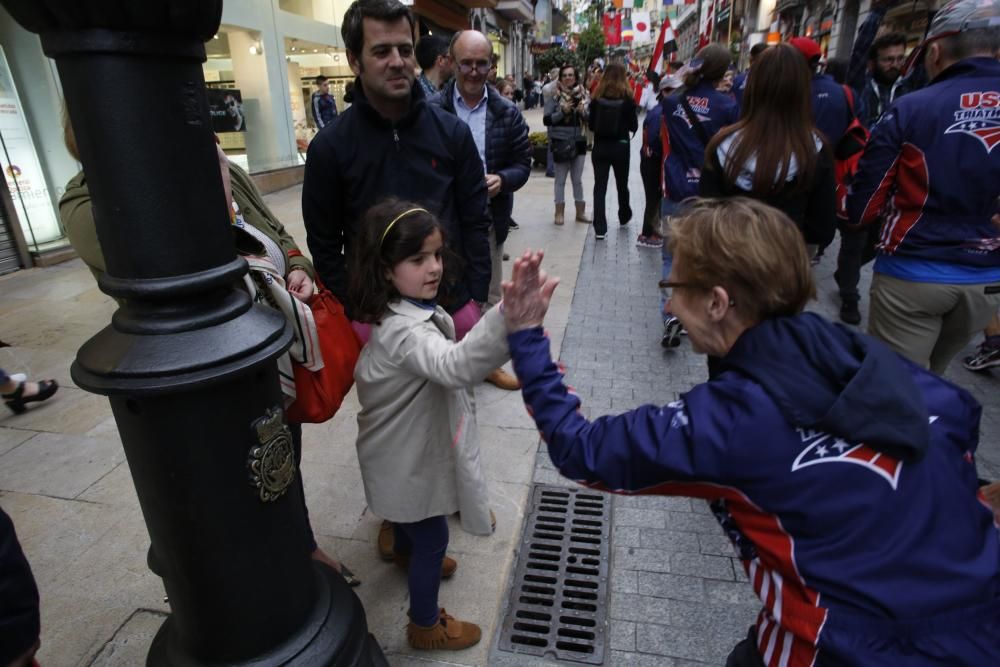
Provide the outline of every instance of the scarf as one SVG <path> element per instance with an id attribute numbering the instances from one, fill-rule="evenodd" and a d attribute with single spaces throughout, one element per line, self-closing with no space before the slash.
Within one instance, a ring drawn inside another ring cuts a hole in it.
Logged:
<path id="1" fill-rule="evenodd" d="M 589 95 L 584 87 L 579 83 L 568 89 L 559 84 L 557 90 L 557 99 L 559 107 L 565 115 L 575 112 L 578 114 L 580 122 L 587 117 L 589 110 L 589 106 L 590 100 Z"/>

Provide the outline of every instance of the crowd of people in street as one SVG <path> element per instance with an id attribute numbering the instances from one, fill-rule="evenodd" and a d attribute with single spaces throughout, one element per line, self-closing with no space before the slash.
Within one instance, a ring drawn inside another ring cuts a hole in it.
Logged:
<path id="1" fill-rule="evenodd" d="M 985 340 L 963 364 L 974 372 L 1000 365 L 1000 153 L 1000 0 L 952 0 L 936 14 L 920 47 L 907 55 L 903 36 L 878 31 L 891 0 L 875 0 L 847 62 L 825 62 L 819 44 L 803 37 L 750 49 L 748 70 L 737 73 L 729 46 L 708 43 L 691 61 L 646 74 L 647 90 L 640 96 L 622 63 L 564 64 L 537 80 L 500 77 L 490 39 L 476 30 L 414 39 L 414 15 L 398 0 L 355 0 L 340 28 L 355 81 L 350 107 L 339 111 L 323 76 L 311 106 L 319 131 L 308 148 L 301 204 L 311 262 L 266 205 L 248 175 L 217 150 L 235 246 L 261 275 L 246 284 L 254 298 L 304 320 L 316 289 L 328 289 L 343 305 L 362 348 L 353 375 L 359 401 L 357 452 L 368 506 L 380 519 L 378 556 L 406 572 L 410 607 L 406 638 L 414 649 L 464 649 L 481 641 L 478 624 L 451 616 L 441 604 L 440 581 L 456 575 L 461 564 L 448 553 L 450 515 L 469 533 L 489 537 L 497 526 L 480 457 L 473 389 L 485 380 L 506 391 L 520 390 L 559 471 L 568 478 L 608 491 L 704 498 L 735 547 L 764 609 L 727 665 L 987 665 L 1000 659 L 1000 489 L 979 477 L 975 464 L 981 408 L 969 394 L 939 377 L 980 331 Z M 541 104 L 554 190 L 552 224 L 566 224 L 566 179 L 571 180 L 574 222 L 592 225 L 596 244 L 608 237 L 607 192 L 613 174 L 620 227 L 643 211 L 636 245 L 661 253 L 662 347 L 707 354 L 710 379 L 671 402 L 588 420 L 551 355 L 542 324 L 558 280 L 544 272 L 544 252 L 527 251 L 502 271 L 516 193 L 531 176 L 532 151 L 523 109 Z M 15 564 L 18 615 L 1 619 L 0 665 L 28 665 L 38 644 L 37 593 L 7 517 L 0 512 L 0 556 Z M 816 292 L 813 266 L 839 234 L 836 279 L 844 324 L 860 325 L 860 267 L 874 260 L 867 334 L 803 311 Z M 74 246 L 98 278 L 105 270 L 83 171 L 68 186 L 59 210 Z M 0 372 L 4 401 L 15 413 L 56 393 L 55 381 L 32 382 Z M 355 585 L 362 583 L 344 564 L 318 547 L 310 529 L 304 549 Z M 636 147 L 645 198 L 641 203 L 628 191 L 629 168 Z M 588 152 L 594 173 L 590 218 L 583 176 Z M 297 466 L 301 461 L 301 424 L 289 423 Z M 290 406 L 297 398 L 293 381 L 284 396 Z"/>

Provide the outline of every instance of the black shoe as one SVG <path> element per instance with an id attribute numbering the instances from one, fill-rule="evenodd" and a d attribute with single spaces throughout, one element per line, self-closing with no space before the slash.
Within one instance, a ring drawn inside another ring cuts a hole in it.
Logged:
<path id="1" fill-rule="evenodd" d="M 508 226 L 510 231 L 511 230 L 519 230 L 520 228 L 518 224 L 512 219 L 511 219 Z"/>
<path id="2" fill-rule="evenodd" d="M 8 408 L 16 414 L 23 414 L 27 409 L 26 404 L 33 402 L 45 401 L 57 392 L 59 387 L 58 383 L 54 380 L 37 381 L 38 389 L 37 393 L 31 396 L 24 396 L 24 390 L 27 382 L 22 381 L 14 392 L 1 395 Z"/>
<path id="3" fill-rule="evenodd" d="M 664 322 L 663 334 L 661 340 L 661 346 L 667 349 L 678 347 L 681 343 L 680 337 L 683 330 L 683 326 L 680 320 L 675 316 L 670 316 Z"/>
<path id="4" fill-rule="evenodd" d="M 843 300 L 840 311 L 840 319 L 847 324 L 856 325 L 860 324 L 862 318 L 858 306 L 858 300 Z"/>

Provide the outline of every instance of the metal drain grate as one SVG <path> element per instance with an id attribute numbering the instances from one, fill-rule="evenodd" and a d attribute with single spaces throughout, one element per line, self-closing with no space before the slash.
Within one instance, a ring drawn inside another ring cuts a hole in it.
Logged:
<path id="1" fill-rule="evenodd" d="M 535 484 L 529 513 L 526 517 L 514 579 L 500 638 L 500 650 L 540 656 L 549 654 L 560 660 L 597 664 L 603 664 L 607 637 L 606 625 L 609 575 L 609 546 L 611 538 L 611 497 L 587 490 Z"/>

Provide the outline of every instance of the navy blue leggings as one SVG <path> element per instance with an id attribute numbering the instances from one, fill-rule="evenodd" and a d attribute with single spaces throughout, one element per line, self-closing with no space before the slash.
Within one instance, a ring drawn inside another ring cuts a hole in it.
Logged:
<path id="1" fill-rule="evenodd" d="M 445 516 L 435 516 L 413 523 L 394 523 L 395 552 L 400 555 L 410 555 L 408 582 L 410 597 L 410 615 L 412 623 L 424 627 L 430 627 L 437 622 L 439 611 L 438 596 L 441 580 L 441 569 L 449 539 L 448 523 Z"/>

